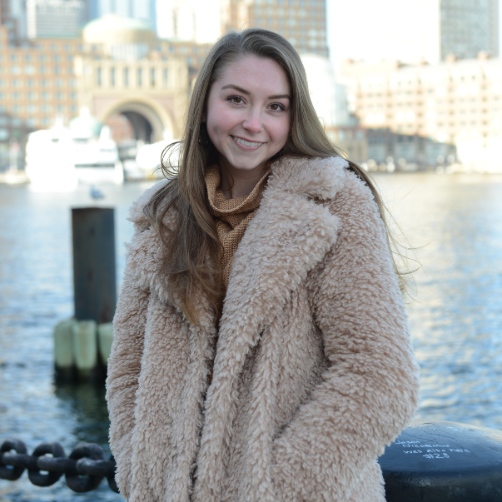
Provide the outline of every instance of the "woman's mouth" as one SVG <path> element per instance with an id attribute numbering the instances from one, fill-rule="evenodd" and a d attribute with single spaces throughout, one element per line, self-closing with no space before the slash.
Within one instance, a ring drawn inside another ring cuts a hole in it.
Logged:
<path id="1" fill-rule="evenodd" d="M 233 136 L 232 135 L 232 139 L 240 146 L 247 148 L 255 149 L 259 147 L 264 143 L 262 142 L 257 142 L 244 139 L 239 137 Z"/>

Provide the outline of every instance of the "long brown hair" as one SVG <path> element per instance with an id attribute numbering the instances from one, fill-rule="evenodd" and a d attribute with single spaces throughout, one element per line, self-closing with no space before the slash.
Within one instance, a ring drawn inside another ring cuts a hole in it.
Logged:
<path id="1" fill-rule="evenodd" d="M 180 300 L 185 315 L 192 322 L 198 322 L 197 306 L 202 292 L 215 309 L 219 309 L 222 293 L 221 272 L 218 268 L 220 247 L 215 224 L 209 208 L 205 183 L 206 168 L 217 160 L 217 152 L 208 137 L 204 122 L 207 99 L 211 86 L 221 75 L 226 66 L 244 55 L 252 55 L 273 60 L 281 66 L 288 78 L 292 94 L 291 105 L 291 127 L 288 141 L 275 158 L 285 155 L 303 157 L 329 157 L 341 154 L 327 138 L 310 98 L 305 70 L 298 54 L 290 43 L 280 35 L 267 30 L 252 28 L 239 33 L 230 33 L 221 38 L 213 47 L 202 66 L 196 80 L 190 101 L 182 140 L 167 147 L 162 156 L 162 169 L 169 182 L 155 194 L 144 210 L 145 214 L 159 233 L 165 246 L 165 252 L 162 271 L 169 283 L 169 292 Z M 372 191 L 385 221 L 382 202 L 372 181 L 360 167 L 349 161 L 350 168 L 367 184 Z M 173 226 L 165 225 L 165 215 L 170 208 L 175 208 L 177 217 Z"/>

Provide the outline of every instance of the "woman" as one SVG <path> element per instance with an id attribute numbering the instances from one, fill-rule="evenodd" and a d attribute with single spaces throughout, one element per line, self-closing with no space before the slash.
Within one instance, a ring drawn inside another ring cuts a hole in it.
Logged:
<path id="1" fill-rule="evenodd" d="M 178 171 L 146 192 L 134 205 L 130 214 L 136 230 L 130 247 L 122 290 L 114 321 L 115 333 L 106 387 L 111 421 L 111 447 L 117 462 L 117 480 L 122 493 L 129 501 L 385 501 L 383 482 L 377 458 L 413 415 L 417 402 L 418 377 L 408 333 L 405 311 L 376 191 L 365 174 L 355 165 L 342 159 L 328 140 L 310 102 L 304 69 L 296 52 L 286 40 L 270 31 L 252 29 L 224 36 L 211 51 L 197 79 L 190 104 Z"/>

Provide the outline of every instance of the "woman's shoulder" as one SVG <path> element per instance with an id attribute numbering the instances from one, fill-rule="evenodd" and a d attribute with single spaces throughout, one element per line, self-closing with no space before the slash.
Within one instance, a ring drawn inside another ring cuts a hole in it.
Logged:
<path id="1" fill-rule="evenodd" d="M 169 180 L 163 179 L 146 189 L 131 205 L 129 209 L 128 218 L 134 225 L 140 228 L 149 226 L 149 222 L 144 212 L 145 206 L 149 203 L 153 196 L 167 184 Z"/>
<path id="2" fill-rule="evenodd" d="M 292 193 L 306 196 L 318 200 L 328 200 L 334 198 L 339 191 L 345 186 L 347 170 L 350 164 L 344 158 L 337 156 L 323 158 L 317 157 L 301 157 L 285 156 L 271 165 L 271 178 L 268 185 Z"/>
<path id="3" fill-rule="evenodd" d="M 269 182 L 269 186 L 292 193 L 296 193 L 330 205 L 341 199 L 350 199 L 355 205 L 365 201 L 371 205 L 374 201 L 374 196 L 369 186 L 351 167 L 349 163 L 345 158 L 337 156 L 323 158 L 311 157 L 284 157 L 272 164 L 271 169 L 272 176 Z"/>

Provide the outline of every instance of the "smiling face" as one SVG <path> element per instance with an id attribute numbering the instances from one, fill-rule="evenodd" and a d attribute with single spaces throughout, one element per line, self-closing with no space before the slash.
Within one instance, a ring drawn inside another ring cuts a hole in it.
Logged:
<path id="1" fill-rule="evenodd" d="M 254 171 L 258 176 L 262 173 L 267 161 L 282 149 L 287 141 L 291 126 L 291 89 L 285 72 L 274 60 L 253 55 L 244 55 L 224 67 L 221 75 L 211 86 L 207 102 L 206 121 L 208 135 L 219 153 L 220 169 L 228 172 L 232 177 L 237 177 L 245 171 Z"/>

